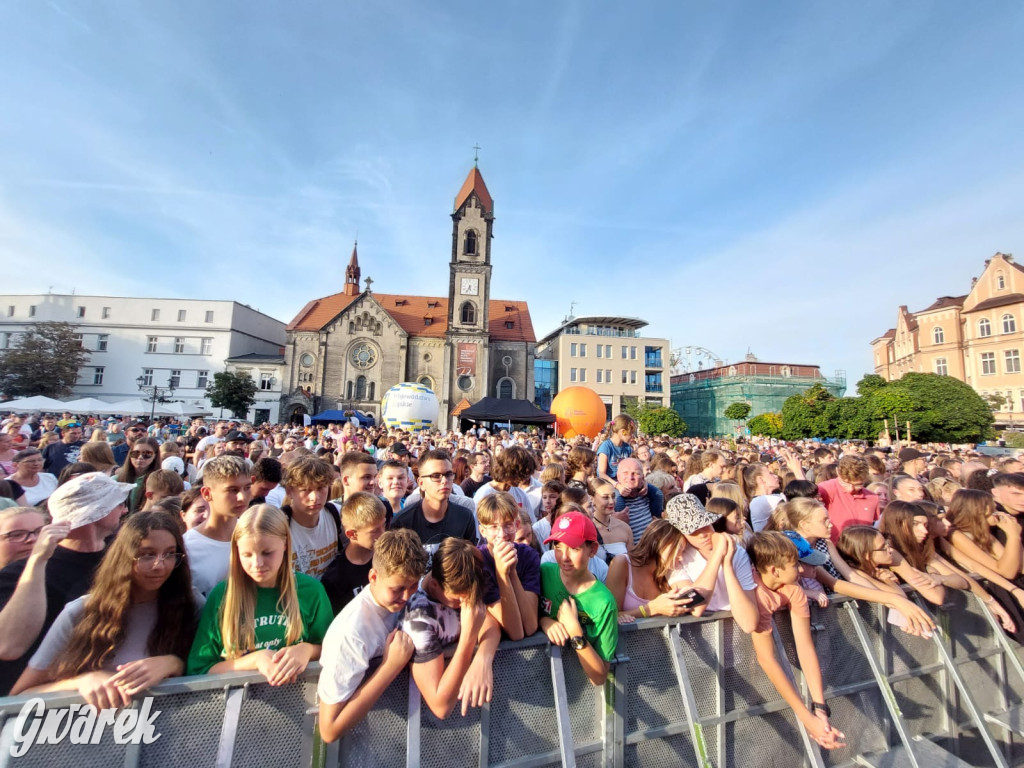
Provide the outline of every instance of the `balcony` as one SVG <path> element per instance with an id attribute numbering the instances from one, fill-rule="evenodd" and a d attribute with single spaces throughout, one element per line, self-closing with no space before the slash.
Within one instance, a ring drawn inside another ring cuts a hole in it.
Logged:
<path id="1" fill-rule="evenodd" d="M 664 368 L 662 358 L 659 354 L 655 356 L 645 356 L 645 368 Z"/>
<path id="2" fill-rule="evenodd" d="M 645 393 L 663 393 L 663 385 L 659 384 L 645 384 Z"/>

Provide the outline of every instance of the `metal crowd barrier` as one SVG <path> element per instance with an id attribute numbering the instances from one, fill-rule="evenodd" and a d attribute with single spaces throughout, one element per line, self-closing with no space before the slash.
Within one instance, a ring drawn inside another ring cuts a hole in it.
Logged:
<path id="1" fill-rule="evenodd" d="M 1008 641 L 983 604 L 972 595 L 950 591 L 950 603 L 934 613 L 940 630 L 931 638 L 913 638 L 886 622 L 885 608 L 838 598 L 825 610 L 812 605 L 812 628 L 835 725 L 847 734 L 848 745 L 834 752 L 819 751 L 759 668 L 750 639 L 726 615 L 646 620 L 621 627 L 619 649 L 608 681 L 602 688 L 590 685 L 571 651 L 549 646 L 543 635 L 502 644 L 494 664 L 494 701 L 462 718 L 457 711 L 441 722 L 424 705 L 406 670 L 392 684 L 370 714 L 338 744 L 324 745 L 316 734 L 316 664 L 296 684 L 272 689 L 257 674 L 237 673 L 170 680 L 153 689 L 157 741 L 136 745 L 116 745 L 108 728 L 99 744 L 35 743 L 23 757 L 11 758 L 18 715 L 29 696 L 0 698 L 0 765 L 149 766 L 304 766 L 386 768 L 409 766 L 492 766 L 515 768 L 543 766 L 697 766 L 701 768 L 829 766 L 1024 766 L 1024 676 L 1019 647 Z M 777 616 L 777 655 L 802 687 L 787 615 Z M 48 712 L 82 702 L 76 694 L 44 694 Z"/>

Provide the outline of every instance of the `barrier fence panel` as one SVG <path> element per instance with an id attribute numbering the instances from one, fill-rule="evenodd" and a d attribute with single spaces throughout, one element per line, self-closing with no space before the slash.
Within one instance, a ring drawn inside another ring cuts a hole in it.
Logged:
<path id="1" fill-rule="evenodd" d="M 109 729 L 99 744 L 35 743 L 21 759 L 10 758 L 19 713 L 28 696 L 0 699 L 4 743 L 0 765 L 149 766 L 231 766 L 288 765 L 373 768 L 468 765 L 526 768 L 553 765 L 606 766 L 699 766 L 703 768 L 887 765 L 897 766 L 1024 765 L 1020 717 L 1024 683 L 1016 645 L 1007 644 L 982 603 L 972 596 L 952 594 L 948 606 L 934 612 L 943 631 L 935 639 L 914 638 L 889 624 L 884 607 L 838 599 L 825 610 L 812 606 L 812 633 L 826 683 L 833 724 L 847 734 L 848 746 L 825 753 L 803 737 L 799 723 L 759 667 L 751 640 L 728 616 L 646 620 L 621 627 L 619 651 L 606 686 L 592 686 L 571 649 L 550 648 L 543 634 L 501 646 L 494 663 L 494 696 L 489 706 L 438 720 L 421 701 L 407 670 L 390 686 L 368 716 L 338 744 L 324 747 L 317 737 L 315 688 L 319 667 L 314 663 L 296 684 L 273 689 L 258 674 L 242 673 L 170 680 L 152 690 L 158 739 L 151 744 L 117 746 Z M 777 616 L 780 660 L 802 686 L 787 615 Z M 49 711 L 82 703 L 74 694 L 41 695 Z"/>

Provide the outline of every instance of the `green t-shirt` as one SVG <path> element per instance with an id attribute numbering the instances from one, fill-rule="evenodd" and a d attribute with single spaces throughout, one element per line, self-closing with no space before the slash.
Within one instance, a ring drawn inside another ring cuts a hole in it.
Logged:
<path id="1" fill-rule="evenodd" d="M 618 637 L 618 613 L 615 598 L 607 587 L 599 581 L 595 580 L 594 584 L 585 590 L 573 596 L 576 602 L 579 619 L 585 635 L 602 659 L 610 661 L 616 650 Z M 561 579 L 559 566 L 555 563 L 541 563 L 541 594 L 540 609 L 542 614 L 556 620 L 559 608 L 566 597 L 570 596 Z"/>
<path id="2" fill-rule="evenodd" d="M 224 650 L 219 621 L 220 610 L 224 597 L 227 581 L 220 583 L 210 592 L 201 617 L 189 656 L 186 671 L 187 675 L 206 674 L 213 665 L 223 660 Z M 301 573 L 295 573 L 296 586 L 303 627 L 301 641 L 320 645 L 333 618 L 330 602 L 323 587 L 318 580 Z M 258 588 L 255 612 L 255 650 L 269 649 L 276 650 L 284 644 L 287 627 L 286 617 L 278 612 L 277 605 L 279 594 L 277 588 Z"/>

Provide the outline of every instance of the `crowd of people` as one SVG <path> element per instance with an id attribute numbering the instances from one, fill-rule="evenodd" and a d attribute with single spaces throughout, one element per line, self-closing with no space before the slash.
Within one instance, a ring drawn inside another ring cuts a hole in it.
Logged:
<path id="1" fill-rule="evenodd" d="M 983 600 L 1009 636 L 1024 642 L 1024 464 L 1013 458 L 995 460 L 963 446 L 874 448 L 861 444 L 641 437 L 629 416 L 619 415 L 595 440 L 483 429 L 416 434 L 349 423 L 321 427 L 253 426 L 226 421 L 171 424 L 124 420 L 80 422 L 66 414 L 34 420 L 11 415 L 0 429 L 0 694 L 74 689 L 97 708 L 126 706 L 142 691 L 169 677 L 251 669 L 275 686 L 292 682 L 318 658 L 320 735 L 332 742 L 357 724 L 406 665 L 430 710 L 440 719 L 491 700 L 497 644 L 543 632 L 551 643 L 572 649 L 590 682 L 603 685 L 615 655 L 621 623 L 725 610 L 751 639 L 760 666 L 815 741 L 827 749 L 844 743 L 825 698 L 825 677 L 811 640 L 810 603 L 826 608 L 837 593 L 889 607 L 888 622 L 913 635 L 929 635 L 935 624 L 908 592 L 941 606 L 948 590 L 969 590 Z M 787 609 L 810 700 L 805 702 L 775 654 L 772 616 Z"/>

